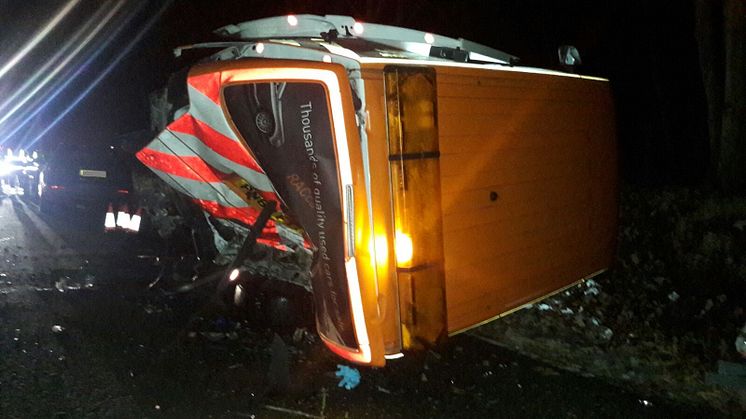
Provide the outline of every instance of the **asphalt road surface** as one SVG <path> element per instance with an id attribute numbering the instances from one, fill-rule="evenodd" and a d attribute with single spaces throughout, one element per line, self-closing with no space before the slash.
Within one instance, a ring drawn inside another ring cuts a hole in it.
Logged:
<path id="1" fill-rule="evenodd" d="M 158 273 L 151 260 L 140 256 L 154 252 L 134 236 L 103 234 L 103 212 L 63 211 L 49 218 L 16 196 L 3 195 L 0 202 L 0 417 L 17 418 L 140 417 L 216 418 L 251 417 L 476 417 L 714 417 L 714 412 L 690 406 L 678 406 L 649 394 L 638 394 L 610 383 L 561 371 L 469 336 L 452 337 L 445 345 L 392 362 L 384 369 L 359 368 L 361 383 L 351 391 L 337 386 L 336 365 L 345 363 L 328 352 L 309 328 L 279 335 L 247 319 L 222 311 L 209 289 L 174 297 L 148 285 Z"/>

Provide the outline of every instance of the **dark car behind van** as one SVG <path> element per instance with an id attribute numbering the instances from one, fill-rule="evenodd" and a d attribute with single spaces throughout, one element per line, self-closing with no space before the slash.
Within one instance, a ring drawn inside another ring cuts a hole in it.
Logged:
<path id="1" fill-rule="evenodd" d="M 126 159 L 112 149 L 94 151 L 90 150 L 78 149 L 60 153 L 48 159 L 42 167 L 38 177 L 38 184 L 34 190 L 41 211 L 48 214 L 61 207 L 83 210 L 94 209 L 105 209 L 111 203 L 115 208 L 129 202 L 132 189 L 131 173 Z"/>

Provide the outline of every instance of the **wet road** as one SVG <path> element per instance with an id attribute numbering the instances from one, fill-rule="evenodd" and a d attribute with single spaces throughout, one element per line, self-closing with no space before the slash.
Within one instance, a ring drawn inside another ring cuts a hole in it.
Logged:
<path id="1" fill-rule="evenodd" d="M 608 383 L 555 369 L 469 336 L 459 336 L 432 351 L 408 355 L 383 369 L 361 368 L 361 385 L 349 391 L 338 387 L 334 371 L 341 361 L 326 351 L 311 332 L 283 336 L 288 346 L 273 341 L 273 333 L 222 312 L 209 291 L 174 297 L 146 287 L 158 272 L 136 257 L 143 245 L 133 237 L 102 234 L 103 214 L 68 211 L 53 217 L 41 217 L 31 205 L 12 195 L 0 198 L 0 417 L 479 417 L 713 417 L 714 412 L 674 405 L 653 396 L 631 392 Z"/>

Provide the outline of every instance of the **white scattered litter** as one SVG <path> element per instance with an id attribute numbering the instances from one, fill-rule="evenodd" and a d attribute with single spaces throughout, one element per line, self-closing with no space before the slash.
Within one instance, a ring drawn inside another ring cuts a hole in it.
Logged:
<path id="1" fill-rule="evenodd" d="M 713 299 L 708 298 L 706 302 L 705 300 L 705 305 L 699 313 L 700 316 L 703 316 L 714 307 L 715 307 L 715 303 L 711 300 Z"/>
<path id="2" fill-rule="evenodd" d="M 584 294 L 587 295 L 598 295 L 600 294 L 600 290 L 597 287 L 593 286 L 595 287 L 591 287 L 585 290 Z"/>
<path id="3" fill-rule="evenodd" d="M 536 307 L 541 311 L 547 311 L 552 309 L 552 308 L 549 304 L 543 303 L 541 304 L 540 304 Z"/>
<path id="4" fill-rule="evenodd" d="M 67 277 L 63 277 L 55 281 L 55 288 L 60 292 L 64 292 L 66 291 L 68 278 Z"/>
<path id="5" fill-rule="evenodd" d="M 602 337 L 607 340 L 610 340 L 613 336 L 614 335 L 613 331 L 609 328 L 605 328 L 605 329 L 602 333 Z"/>
<path id="6" fill-rule="evenodd" d="M 65 330 L 64 329 L 62 326 L 58 325 L 53 325 L 51 329 L 54 333 L 60 333 Z"/>
<path id="7" fill-rule="evenodd" d="M 743 328 L 742 328 L 740 333 L 737 337 L 735 343 L 736 348 L 740 355 L 744 358 L 746 358 L 746 324 L 744 324 Z"/>
<path id="8" fill-rule="evenodd" d="M 669 294 L 668 295 L 668 299 L 672 302 L 674 302 L 678 300 L 680 296 L 679 295 L 677 292 L 673 291 Z"/>

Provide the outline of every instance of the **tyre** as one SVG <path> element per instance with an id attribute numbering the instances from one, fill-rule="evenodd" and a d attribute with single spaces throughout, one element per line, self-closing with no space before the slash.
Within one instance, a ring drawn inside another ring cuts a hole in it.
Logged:
<path id="1" fill-rule="evenodd" d="M 257 277 L 249 280 L 245 280 L 235 286 L 228 287 L 222 301 L 240 316 L 248 319 L 258 326 L 271 329 L 279 333 L 292 332 L 296 327 L 313 325 L 313 312 L 310 294 L 300 287 L 282 282 L 261 277 Z"/>

